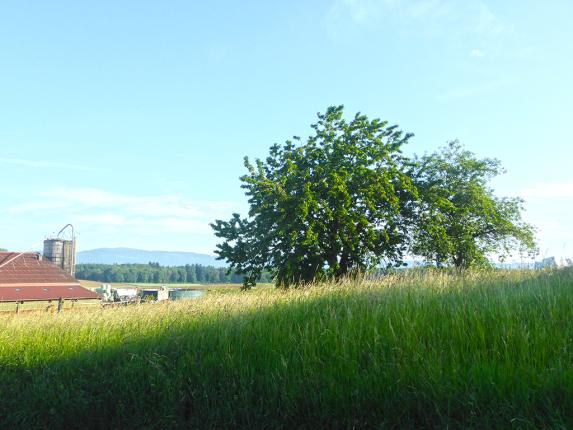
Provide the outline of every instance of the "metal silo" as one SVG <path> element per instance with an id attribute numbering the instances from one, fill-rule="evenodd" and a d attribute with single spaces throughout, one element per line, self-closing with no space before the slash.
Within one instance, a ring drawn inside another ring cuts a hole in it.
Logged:
<path id="1" fill-rule="evenodd" d="M 73 227 L 70 223 L 61 230 L 55 238 L 47 238 L 44 242 L 43 256 L 45 258 L 61 268 L 72 276 L 75 276 L 75 261 L 76 257 L 75 246 L 75 239 Z M 71 239 L 65 239 L 59 236 L 69 227 L 71 228 Z"/>

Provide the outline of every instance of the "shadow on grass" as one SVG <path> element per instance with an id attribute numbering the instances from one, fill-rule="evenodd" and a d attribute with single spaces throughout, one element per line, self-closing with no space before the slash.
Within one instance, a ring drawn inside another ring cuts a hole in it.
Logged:
<path id="1" fill-rule="evenodd" d="M 528 320 L 547 330 L 554 330 L 562 320 L 543 320 L 545 302 L 538 303 L 519 296 L 503 306 L 514 306 L 514 314 L 504 319 L 508 309 L 496 304 L 474 317 L 468 314 L 480 297 L 466 299 L 464 313 L 459 308 L 443 306 L 443 296 L 430 296 L 412 305 L 406 293 L 383 298 L 383 293 L 365 291 L 353 294 L 350 303 L 344 296 L 325 297 L 219 318 L 215 321 L 183 320 L 150 336 L 135 336 L 121 345 L 105 345 L 33 368 L 4 368 L 0 370 L 0 420 L 3 428 L 412 428 L 568 428 L 573 426 L 573 383 L 571 352 L 565 344 L 572 334 L 544 345 L 526 333 Z M 484 334 L 455 332 L 457 323 L 488 328 Z M 508 338 L 506 329 L 524 326 L 523 337 Z M 568 302 L 558 308 L 564 313 L 573 300 L 566 294 Z"/>

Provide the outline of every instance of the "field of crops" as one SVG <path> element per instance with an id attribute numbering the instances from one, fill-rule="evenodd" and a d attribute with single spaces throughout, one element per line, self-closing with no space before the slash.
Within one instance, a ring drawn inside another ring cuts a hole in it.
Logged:
<path id="1" fill-rule="evenodd" d="M 265 287 L 251 291 L 211 292 L 199 300 L 104 310 L 67 312 L 56 315 L 19 315 L 0 318 L 0 428 L 413 428 L 573 428 L 573 270 L 540 272 L 498 271 L 467 274 L 463 277 L 421 273 L 397 275 L 375 283 L 317 286 L 285 292 Z"/>

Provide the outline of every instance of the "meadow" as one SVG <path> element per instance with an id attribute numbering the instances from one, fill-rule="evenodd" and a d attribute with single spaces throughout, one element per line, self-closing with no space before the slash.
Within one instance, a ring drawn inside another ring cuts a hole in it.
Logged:
<path id="1" fill-rule="evenodd" d="M 100 310 L 71 311 L 58 314 L 25 314 L 0 317 L 0 427 L 5 428 L 480 428 L 573 428 L 573 270 L 548 271 L 484 271 L 457 276 L 445 273 L 404 273 L 373 282 L 320 285 L 286 291 L 263 287 L 250 291 L 211 291 L 199 300 Z"/>

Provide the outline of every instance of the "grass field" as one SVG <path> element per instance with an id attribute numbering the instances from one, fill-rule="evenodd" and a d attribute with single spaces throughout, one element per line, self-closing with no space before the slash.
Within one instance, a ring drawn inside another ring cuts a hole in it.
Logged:
<path id="1" fill-rule="evenodd" d="M 57 315 L 23 315 L 0 318 L 0 423 L 2 428 L 473 428 L 573 428 L 573 270 L 546 272 L 497 271 L 471 274 L 462 278 L 441 274 L 392 276 L 383 282 L 359 285 L 321 286 L 292 291 L 280 291 L 267 288 L 246 292 L 212 293 L 199 300 L 105 310 L 68 312 Z"/>

